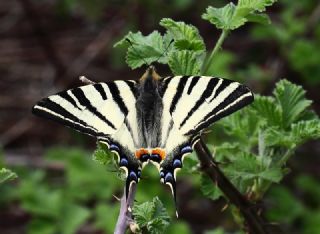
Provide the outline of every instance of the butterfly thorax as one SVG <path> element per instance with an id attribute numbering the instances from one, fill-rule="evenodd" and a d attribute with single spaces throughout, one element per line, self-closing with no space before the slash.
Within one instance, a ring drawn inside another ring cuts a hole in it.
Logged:
<path id="1" fill-rule="evenodd" d="M 162 99 L 159 93 L 159 77 L 155 71 L 153 67 L 149 67 L 145 73 L 140 80 L 138 90 L 139 88 L 138 95 L 139 95 L 136 102 L 137 116 L 138 127 L 140 136 L 140 147 L 149 148 L 155 148 L 159 146 L 160 142 L 161 132 L 160 123 L 161 119 L 161 115 L 163 108 Z"/>

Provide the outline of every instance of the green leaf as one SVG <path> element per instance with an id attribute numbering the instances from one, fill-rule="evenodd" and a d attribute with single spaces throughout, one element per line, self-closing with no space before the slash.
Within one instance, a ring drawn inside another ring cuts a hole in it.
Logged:
<path id="1" fill-rule="evenodd" d="M 265 137 L 265 144 L 268 146 L 283 146 L 289 149 L 293 149 L 296 145 L 296 144 L 293 140 L 293 138 L 291 132 L 286 132 L 277 128 L 273 127 L 269 127 L 271 128 L 266 129 L 264 133 Z"/>
<path id="2" fill-rule="evenodd" d="M 318 118 L 311 120 L 305 121 L 301 121 L 295 124 L 292 124 L 290 128 L 286 131 L 275 128 L 268 128 L 265 132 L 265 138 L 267 146 L 276 146 L 274 145 L 283 146 L 292 149 L 300 145 L 308 140 L 315 139 L 320 139 L 320 121 Z"/>
<path id="3" fill-rule="evenodd" d="M 119 169 L 118 164 L 116 158 L 117 157 L 116 154 L 115 154 L 109 150 L 105 144 L 99 143 L 98 142 L 97 148 L 94 152 L 93 156 L 93 160 L 98 162 L 103 165 L 106 165 L 115 170 Z"/>
<path id="4" fill-rule="evenodd" d="M 141 32 L 134 33 L 130 32 L 121 40 L 114 45 L 114 47 L 123 46 L 128 46 L 128 49 L 126 57 L 126 61 L 129 66 L 133 69 L 137 68 L 145 64 L 148 65 L 156 61 L 160 63 L 167 63 L 166 57 L 162 55 L 166 52 L 166 47 L 165 47 L 163 38 L 158 31 L 153 31 L 152 33 L 144 37 Z M 130 43 L 126 40 L 129 39 Z"/>
<path id="5" fill-rule="evenodd" d="M 244 153 L 240 153 L 235 157 L 233 158 L 230 164 L 224 168 L 225 173 L 227 174 L 229 178 L 237 184 L 241 191 L 246 191 L 248 188 L 253 186 L 255 182 L 254 180 L 257 179 L 273 182 L 278 182 L 282 179 L 283 175 L 282 169 L 275 165 L 271 164 L 271 158 L 267 157 L 260 157 L 252 154 Z"/>
<path id="6" fill-rule="evenodd" d="M 266 180 L 276 183 L 279 183 L 283 177 L 283 173 L 280 167 L 272 167 L 274 168 L 269 168 L 259 173 L 258 174 L 259 177 Z"/>
<path id="7" fill-rule="evenodd" d="M 303 143 L 308 140 L 315 139 L 319 139 L 320 137 L 320 121 L 317 117 L 317 119 L 305 121 L 301 121 L 295 124 L 292 124 L 291 128 L 292 130 L 293 139 L 292 139 L 296 144 L 300 144 Z"/>
<path id="8" fill-rule="evenodd" d="M 267 6 L 270 6 L 274 4 L 277 0 L 239 0 L 238 2 L 238 6 L 242 8 L 249 8 L 256 11 L 261 12 L 265 11 Z"/>
<path id="9" fill-rule="evenodd" d="M 251 13 L 246 16 L 246 17 L 249 22 L 259 23 L 260 24 L 267 25 L 271 23 L 271 21 L 268 15 L 266 14 L 261 14 Z"/>
<path id="10" fill-rule="evenodd" d="M 155 197 L 152 202 L 147 202 L 140 204 L 139 205 L 135 204 L 133 210 L 133 214 L 135 218 L 135 220 L 139 226 L 140 229 L 146 229 L 148 234 L 149 233 L 159 234 L 164 232 L 167 228 L 169 226 L 170 218 L 166 210 L 161 202 L 158 197 Z"/>
<path id="11" fill-rule="evenodd" d="M 16 173 L 15 173 L 10 170 L 5 168 L 1 168 L 0 173 L 0 184 L 6 181 L 12 180 L 17 178 L 17 177 Z"/>
<path id="12" fill-rule="evenodd" d="M 225 30 L 231 30 L 235 29 L 239 27 L 245 23 L 245 19 L 239 19 L 236 23 L 233 19 L 236 8 L 236 6 L 232 3 L 230 3 L 221 8 L 216 8 L 209 6 L 206 10 L 206 14 L 205 12 L 202 16 L 203 19 L 207 20 L 212 24 L 216 26 L 217 28 Z"/>
<path id="13" fill-rule="evenodd" d="M 207 197 L 213 200 L 216 200 L 222 196 L 223 196 L 223 193 L 221 191 L 207 175 L 202 174 L 201 177 L 201 192 Z"/>
<path id="14" fill-rule="evenodd" d="M 209 6 L 206 11 L 202 16 L 203 19 L 207 20 L 218 28 L 224 30 L 233 30 L 243 25 L 248 21 L 266 24 L 268 24 L 270 21 L 267 15 L 260 13 L 265 11 L 267 6 L 271 6 L 276 0 L 239 0 L 238 4 L 237 6 L 232 3 L 230 3 L 221 8 L 216 8 Z"/>
<path id="15" fill-rule="evenodd" d="M 287 80 L 282 80 L 276 84 L 276 87 L 273 93 L 276 99 L 280 105 L 282 113 L 282 118 L 283 126 L 288 127 L 293 123 L 298 120 L 302 113 L 313 103 L 305 98 L 305 90 L 300 86 L 296 85 L 292 83 Z"/>
<path id="16" fill-rule="evenodd" d="M 200 74 L 200 70 L 201 64 L 199 60 L 199 54 L 191 51 L 185 50 L 181 51 L 173 51 L 169 54 L 168 63 L 170 68 L 174 75 L 198 75 Z"/>
<path id="17" fill-rule="evenodd" d="M 267 121 L 267 125 L 270 126 L 281 126 L 282 124 L 282 119 L 281 117 L 282 113 L 280 108 L 273 97 L 269 97 L 265 96 L 255 95 L 255 100 L 253 104 L 250 106 L 257 112 L 259 116 Z"/>
<path id="18" fill-rule="evenodd" d="M 168 32 L 174 39 L 174 43 L 175 47 L 179 50 L 183 50 L 204 51 L 205 49 L 205 45 L 203 40 L 199 33 L 198 29 L 195 26 L 186 24 L 183 22 L 177 22 L 173 20 L 168 18 L 165 18 L 160 21 L 160 25 L 166 28 Z"/>

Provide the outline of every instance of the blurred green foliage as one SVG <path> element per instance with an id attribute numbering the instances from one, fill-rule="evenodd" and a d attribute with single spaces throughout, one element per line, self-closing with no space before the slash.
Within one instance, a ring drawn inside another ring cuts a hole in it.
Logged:
<path id="1" fill-rule="evenodd" d="M 33 234 L 42 233 L 46 234 L 55 233 L 69 234 L 74 233 L 80 228 L 85 225 L 89 225 L 93 230 L 100 230 L 106 233 L 113 233 L 120 207 L 120 203 L 114 196 L 122 193 L 124 183 L 117 175 L 118 171 L 110 171 L 110 166 L 113 163 L 108 163 L 108 167 L 100 164 L 91 159 L 90 153 L 78 148 L 51 148 L 46 154 L 45 157 L 46 162 L 61 168 L 56 171 L 49 171 L 42 169 L 29 170 L 26 168 L 15 168 L 20 176 L 17 185 L 7 184 L 0 185 L 0 207 L 4 209 L 11 204 L 18 200 L 22 209 L 33 217 L 27 225 L 27 233 Z M 164 220 L 170 219 L 159 199 L 155 199 L 150 203 L 136 203 L 135 216 L 142 217 L 139 223 L 142 229 L 146 226 L 147 230 L 160 230 L 168 226 L 168 220 L 164 226 Z M 139 188 L 136 197 L 137 201 L 146 201 L 157 195 L 168 204 L 167 208 L 174 214 L 174 207 L 168 194 L 159 185 L 158 175 L 152 170 L 147 170 L 143 173 L 146 178 L 144 183 L 139 184 Z M 188 228 L 182 220 L 174 220 L 170 228 L 167 233 L 175 233 L 175 230 L 184 230 Z M 152 222 L 145 223 L 143 220 L 144 215 L 154 218 Z M 147 206 L 153 208 L 149 210 L 143 209 Z M 99 148 L 95 154 L 94 159 L 99 153 Z"/>
<path id="2" fill-rule="evenodd" d="M 224 172 L 241 191 L 254 201 L 264 200 L 268 207 L 267 216 L 270 221 L 280 223 L 288 233 L 319 234 L 320 210 L 320 193 L 318 180 L 312 176 L 301 174 L 294 178 L 294 189 L 272 184 L 277 183 L 289 172 L 287 162 L 301 144 L 310 139 L 320 139 L 320 126 L 319 119 L 310 109 L 311 101 L 306 98 L 304 89 L 287 80 L 282 80 L 277 83 L 271 96 L 257 95 L 253 105 L 218 122 L 207 135 L 207 142 Z M 4 210 L 18 201 L 23 210 L 31 216 L 27 229 L 27 233 L 53 233 L 72 234 L 85 225 L 105 233 L 112 233 L 117 219 L 120 203 L 112 196 L 122 194 L 123 184 L 123 175 L 119 169 L 113 155 L 99 144 L 92 158 L 99 163 L 92 161 L 89 153 L 77 148 L 53 148 L 46 153 L 45 158 L 48 162 L 62 164 L 63 168 L 59 172 L 41 169 L 14 168 L 20 176 L 16 184 L 10 183 L 0 184 L 0 207 Z M 249 22 L 260 22 L 250 28 L 250 35 L 257 43 L 273 43 L 289 70 L 298 73 L 302 82 L 309 84 L 318 84 L 320 80 L 319 52 L 320 44 L 320 27 L 313 15 L 317 2 L 312 0 L 300 1 L 281 0 L 279 18 L 269 25 L 270 20 L 264 12 L 266 6 L 271 5 L 274 1 L 241 0 L 237 5 L 231 3 L 220 7 L 208 7 L 202 17 L 220 30 L 228 32 Z M 124 50 L 128 47 L 126 61 L 132 69 L 157 60 L 161 63 L 168 64 L 173 74 L 203 74 L 221 76 L 243 81 L 258 81 L 263 87 L 273 74 L 271 70 L 261 66 L 255 61 L 246 62 L 242 68 L 234 72 L 230 68 L 241 60 L 236 54 L 228 51 L 219 51 L 219 45 L 210 63 L 204 40 L 195 26 L 166 18 L 160 21 L 160 25 L 166 30 L 164 34 L 155 31 L 146 36 L 140 32 L 130 33 L 126 36 L 134 46 L 134 49 L 125 40 L 120 40 L 115 46 Z M 149 166 L 143 171 L 143 180 L 139 183 L 134 210 L 139 229 L 161 234 L 167 227 L 166 233 L 192 233 L 190 227 L 181 219 L 170 219 L 174 214 L 174 205 L 170 195 L 160 184 L 157 170 Z M 56 8 L 61 17 L 68 17 L 74 10 L 97 23 L 103 15 L 103 10 L 114 4 L 122 4 L 127 1 L 93 1 L 58 0 Z M 199 173 L 197 157 L 193 154 L 186 158 L 179 180 L 186 180 L 211 200 L 223 199 L 223 194 L 206 176 Z M 156 16 L 162 17 L 164 12 L 153 9 L 161 9 L 171 11 L 185 9 L 192 4 L 192 0 L 175 0 L 167 7 L 165 2 L 143 1 L 146 9 L 153 12 L 151 23 L 155 23 Z M 0 182 L 15 176 L 6 169 L 0 169 Z M 212 234 L 231 233 L 219 228 L 206 232 Z M 134 29 L 137 18 L 130 23 Z M 203 71 L 204 63 L 208 63 L 208 68 Z"/>
<path id="3" fill-rule="evenodd" d="M 283 61 L 288 61 L 288 65 L 293 71 L 298 73 L 301 77 L 301 81 L 305 81 L 309 84 L 319 84 L 320 80 L 320 67 L 319 65 L 320 57 L 319 53 L 314 52 L 318 51 L 320 46 L 320 39 L 319 35 L 320 29 L 319 21 L 317 12 L 318 10 L 317 1 L 310 0 L 298 1 L 283 0 L 278 2 L 282 5 L 283 11 L 279 13 L 280 19 L 276 21 L 271 25 L 263 27 L 257 26 L 253 28 L 252 33 L 253 38 L 259 41 L 273 43 L 277 46 Z"/>

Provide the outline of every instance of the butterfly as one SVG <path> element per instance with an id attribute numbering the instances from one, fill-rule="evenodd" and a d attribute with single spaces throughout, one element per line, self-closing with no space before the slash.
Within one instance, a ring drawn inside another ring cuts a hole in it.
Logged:
<path id="1" fill-rule="evenodd" d="M 193 151 L 193 147 L 200 138 L 201 133 L 216 121 L 244 107 L 253 101 L 253 95 L 249 88 L 237 82 L 220 78 L 205 76 L 173 76 L 162 78 L 157 74 L 153 66 L 149 66 L 143 76 L 138 80 L 119 80 L 111 82 L 104 82 L 91 84 L 57 93 L 38 102 L 32 109 L 34 114 L 59 122 L 80 132 L 96 137 L 99 142 L 106 145 L 110 151 L 114 152 L 118 157 L 119 167 L 125 171 L 126 177 L 126 197 L 132 184 L 140 181 L 142 168 L 151 161 L 158 168 L 161 182 L 170 186 L 175 201 L 176 203 L 176 173 L 182 168 L 184 157 Z"/>

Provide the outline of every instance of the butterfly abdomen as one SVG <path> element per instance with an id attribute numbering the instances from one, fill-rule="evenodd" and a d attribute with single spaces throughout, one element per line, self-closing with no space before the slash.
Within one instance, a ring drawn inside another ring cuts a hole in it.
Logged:
<path id="1" fill-rule="evenodd" d="M 137 116 L 137 120 L 141 133 L 142 138 L 144 141 L 142 145 L 143 147 L 152 148 L 158 147 L 160 144 L 161 132 L 160 123 L 161 119 L 161 115 L 163 108 L 162 98 L 160 97 L 158 88 L 159 86 L 158 81 L 151 76 L 147 76 L 144 80 L 141 81 L 139 89 L 140 90 L 139 95 L 136 102 Z"/>

